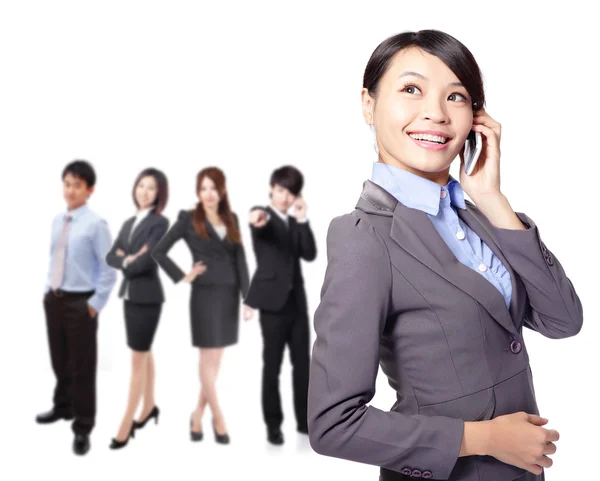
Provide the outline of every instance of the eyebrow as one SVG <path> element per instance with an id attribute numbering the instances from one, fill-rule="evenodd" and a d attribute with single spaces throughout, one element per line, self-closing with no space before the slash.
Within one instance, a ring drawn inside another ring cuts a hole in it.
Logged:
<path id="1" fill-rule="evenodd" d="M 401 74 L 400 74 L 398 78 L 401 78 L 407 76 L 414 76 L 423 80 L 428 81 L 429 79 L 423 75 L 417 72 L 410 71 L 406 71 Z M 460 82 L 452 82 L 448 85 L 450 86 L 461 87 L 465 88 L 463 84 Z"/>

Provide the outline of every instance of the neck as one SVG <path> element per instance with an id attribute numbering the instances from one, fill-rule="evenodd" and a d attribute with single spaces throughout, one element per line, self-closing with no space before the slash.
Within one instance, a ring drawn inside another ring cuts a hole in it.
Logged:
<path id="1" fill-rule="evenodd" d="M 67 206 L 68 207 L 68 211 L 72 211 L 77 209 L 85 205 L 87 203 L 85 202 L 75 205 Z"/>
<path id="2" fill-rule="evenodd" d="M 217 206 L 208 208 L 205 206 L 204 205 L 204 210 L 207 217 L 211 218 L 215 218 L 219 217 L 218 212 L 218 208 Z"/>
<path id="3" fill-rule="evenodd" d="M 378 162 L 387 164 L 404 170 L 412 173 L 442 186 L 445 186 L 449 180 L 449 176 L 450 166 L 439 172 L 427 172 L 415 169 L 401 162 L 391 158 L 386 158 L 385 161 L 381 153 L 378 158 Z"/>
<path id="4" fill-rule="evenodd" d="M 279 208 L 273 204 L 273 202 L 270 203 L 272 204 L 270 204 L 272 208 L 285 215 L 287 214 L 287 210 L 285 211 Z"/>

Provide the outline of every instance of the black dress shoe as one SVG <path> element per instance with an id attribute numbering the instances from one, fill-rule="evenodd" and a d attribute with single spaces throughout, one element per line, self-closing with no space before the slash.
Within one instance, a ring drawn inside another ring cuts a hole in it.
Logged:
<path id="1" fill-rule="evenodd" d="M 268 432 L 268 441 L 272 444 L 277 445 L 281 445 L 284 443 L 284 439 L 283 434 L 280 428 L 275 428 L 277 429 L 269 429 Z"/>
<path id="2" fill-rule="evenodd" d="M 130 431 L 127 437 L 124 441 L 118 441 L 117 439 L 113 438 L 110 445 L 109 446 L 110 449 L 119 449 L 125 447 L 128 443 L 129 439 L 135 437 L 135 431 L 136 427 L 134 422 L 131 427 Z"/>
<path id="3" fill-rule="evenodd" d="M 302 427 L 298 427 L 297 430 L 299 433 L 308 435 L 308 427 L 306 426 L 300 426 Z"/>
<path id="4" fill-rule="evenodd" d="M 135 421 L 134 422 L 135 429 L 139 429 L 143 428 L 150 419 L 154 418 L 155 420 L 155 424 L 158 424 L 158 420 L 160 411 L 158 407 L 154 406 L 152 410 L 147 416 L 144 420 L 139 422 Z"/>
<path id="5" fill-rule="evenodd" d="M 229 444 L 230 442 L 230 438 L 228 434 L 227 433 L 223 434 L 218 434 L 215 427 L 214 426 L 214 419 L 213 422 L 213 430 L 215 437 L 215 441 L 220 444 Z"/>
<path id="6" fill-rule="evenodd" d="M 90 448 L 90 444 L 89 435 L 85 434 L 76 434 L 73 443 L 73 450 L 76 454 L 80 455 L 84 455 L 88 452 Z"/>
<path id="7" fill-rule="evenodd" d="M 196 432 L 192 430 L 193 422 L 193 414 L 190 420 L 190 437 L 191 441 L 197 442 L 202 440 L 203 438 L 203 433 L 202 431 L 198 432 Z"/>
<path id="8" fill-rule="evenodd" d="M 44 413 L 38 414 L 36 417 L 36 422 L 42 424 L 46 424 L 53 423 L 59 420 L 73 420 L 73 415 L 69 413 L 60 412 L 53 408 L 49 411 Z"/>

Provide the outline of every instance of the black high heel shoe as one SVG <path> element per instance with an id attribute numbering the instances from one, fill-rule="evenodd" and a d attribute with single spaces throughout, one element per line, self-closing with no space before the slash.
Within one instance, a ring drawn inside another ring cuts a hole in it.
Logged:
<path id="1" fill-rule="evenodd" d="M 203 438 L 203 433 L 202 431 L 198 432 L 196 432 L 192 430 L 193 424 L 193 413 L 190 420 L 190 439 L 195 442 L 197 441 L 201 441 Z"/>
<path id="2" fill-rule="evenodd" d="M 160 411 L 158 407 L 154 406 L 153 408 L 146 418 L 142 421 L 138 422 L 134 420 L 134 425 L 136 429 L 140 429 L 143 428 L 150 419 L 155 418 L 155 424 L 158 424 L 158 420 Z"/>
<path id="3" fill-rule="evenodd" d="M 119 449 L 125 447 L 128 443 L 129 439 L 135 437 L 135 422 L 131 427 L 129 434 L 125 440 L 123 441 L 119 441 L 114 438 L 113 438 L 111 443 L 109 447 L 111 449 Z"/>
<path id="4" fill-rule="evenodd" d="M 222 434 L 218 434 L 214 425 L 214 419 L 212 423 L 213 425 L 213 430 L 215 437 L 215 441 L 220 444 L 229 444 L 230 442 L 230 438 L 228 434 L 229 433 Z"/>

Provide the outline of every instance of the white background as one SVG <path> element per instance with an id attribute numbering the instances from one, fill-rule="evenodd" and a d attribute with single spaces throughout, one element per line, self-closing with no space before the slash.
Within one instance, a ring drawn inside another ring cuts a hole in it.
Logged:
<path id="1" fill-rule="evenodd" d="M 319 249 L 317 261 L 303 266 L 311 312 L 317 307 L 326 263 L 325 236 L 331 218 L 352 210 L 374 159 L 371 134 L 362 119 L 359 97 L 364 67 L 373 49 L 387 36 L 406 30 L 437 28 L 455 36 L 471 49 L 484 73 L 489 113 L 502 124 L 502 187 L 514 209 L 528 213 L 537 223 L 545 243 L 561 261 L 584 304 L 585 327 L 577 337 L 556 342 L 530 332 L 526 334 L 540 410 L 562 435 L 548 481 L 597 477 L 596 458 L 598 358 L 598 253 L 597 224 L 598 130 L 597 34 L 584 2 L 571 1 L 567 10 L 542 2 L 368 2 L 220 2 L 144 1 L 2 2 L 0 9 L 0 122 L 2 269 L 0 315 L 1 421 L 0 479 L 61 478 L 71 480 L 166 478 L 365 480 L 377 480 L 378 468 L 316 455 L 294 428 L 288 355 L 282 370 L 286 444 L 279 449 L 267 445 L 260 407 L 261 340 L 257 318 L 241 326 L 239 344 L 226 350 L 218 386 L 232 441 L 230 446 L 215 445 L 208 416 L 204 420 L 205 440 L 198 444 L 189 442 L 189 416 L 198 396 L 197 351 L 191 347 L 188 311 L 189 288 L 163 277 L 167 298 L 154 347 L 157 370 L 157 402 L 163 412 L 158 427 L 148 426 L 122 451 L 107 449 L 125 408 L 131 356 L 126 346 L 121 302 L 114 291 L 100 318 L 97 428 L 93 432 L 91 453 L 80 459 L 71 452 L 72 435 L 67 422 L 42 427 L 34 423 L 34 414 L 50 408 L 54 381 L 49 359 L 42 305 L 42 289 L 47 274 L 50 219 L 64 208 L 60 174 L 65 164 L 76 157 L 91 160 L 98 174 L 97 190 L 89 206 L 108 220 L 113 236 L 132 211 L 131 186 L 138 171 L 151 165 L 166 171 L 172 191 L 166 214 L 171 219 L 194 203 L 195 175 L 201 168 L 214 164 L 226 171 L 232 207 L 244 219 L 250 206 L 266 202 L 270 171 L 291 162 L 305 173 L 308 211 Z M 393 392 L 381 375 L 373 404 L 386 410 L 394 401 Z M 190 256 L 181 243 L 172 252 L 183 267 L 190 264 Z M 247 226 L 242 230 L 251 273 L 255 265 Z"/>

